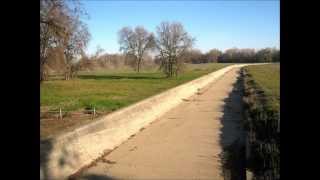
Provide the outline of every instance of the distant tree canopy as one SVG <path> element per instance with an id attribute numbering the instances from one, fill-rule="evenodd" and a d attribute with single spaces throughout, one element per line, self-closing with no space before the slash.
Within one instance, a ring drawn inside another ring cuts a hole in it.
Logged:
<path id="1" fill-rule="evenodd" d="M 274 48 L 268 48 L 262 49 L 256 52 L 254 49 L 241 49 L 233 48 L 227 50 L 219 57 L 218 62 L 223 62 L 228 63 L 226 62 L 235 63 L 244 63 L 263 62 L 279 62 L 280 60 L 280 50 L 278 50 Z"/>
<path id="2" fill-rule="evenodd" d="M 256 57 L 257 55 L 257 61 L 260 62 L 273 62 L 280 61 L 280 52 L 275 49 L 269 48 L 264 48 L 266 49 L 261 49 L 261 50 L 257 52 Z"/>
<path id="3" fill-rule="evenodd" d="M 257 62 L 256 58 L 256 54 L 254 49 L 246 49 L 230 48 L 232 49 L 228 49 L 220 56 L 218 61 L 221 62 L 235 62 L 239 63 L 248 62 Z"/>
<path id="4" fill-rule="evenodd" d="M 183 58 L 184 56 L 184 61 L 188 63 L 192 63 L 196 64 L 201 63 L 207 63 L 218 62 L 218 58 L 222 55 L 222 52 L 221 51 L 217 49 L 213 49 L 208 52 L 204 54 L 199 50 L 197 49 L 192 49 L 190 50 L 185 52 Z"/>
<path id="5" fill-rule="evenodd" d="M 218 58 L 222 55 L 222 52 L 220 50 L 216 49 L 211 49 L 210 51 L 205 54 L 205 60 L 206 58 L 208 62 L 218 62 Z"/>
<path id="6" fill-rule="evenodd" d="M 182 56 L 181 58 L 183 58 L 184 62 L 189 63 L 197 64 L 200 63 L 206 63 L 202 61 L 205 59 L 205 58 L 201 51 L 197 49 L 191 49 L 186 51 L 185 51 Z"/>
<path id="7" fill-rule="evenodd" d="M 199 50 L 197 49 L 190 49 L 184 52 L 183 57 L 184 62 L 196 64 L 201 63 L 219 62 L 222 63 L 243 63 L 266 62 L 280 62 L 280 50 L 273 48 L 265 48 L 260 50 L 256 52 L 255 49 L 244 48 L 246 49 L 230 48 L 232 49 L 228 49 L 223 52 L 217 49 L 213 49 L 207 52 L 208 53 L 203 53 Z"/>

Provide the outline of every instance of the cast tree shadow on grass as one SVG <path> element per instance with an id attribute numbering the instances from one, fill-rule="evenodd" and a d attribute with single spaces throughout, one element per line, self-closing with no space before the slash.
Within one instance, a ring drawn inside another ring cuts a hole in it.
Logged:
<path id="1" fill-rule="evenodd" d="M 221 120 L 222 125 L 220 137 L 220 143 L 223 148 L 223 151 L 220 156 L 222 163 L 222 174 L 225 180 L 246 180 L 245 159 L 245 134 L 241 124 L 243 120 L 243 103 L 242 99 L 243 93 L 243 80 L 241 75 L 239 75 L 236 82 L 233 84 L 233 88 L 230 94 L 224 100 L 223 112 L 223 116 Z"/>
<path id="2" fill-rule="evenodd" d="M 152 80 L 163 79 L 167 78 L 163 76 L 158 77 L 146 76 L 134 76 L 118 75 L 78 75 L 77 77 L 80 79 L 90 79 L 101 80 L 112 79 L 110 80 L 115 79 L 136 79 L 147 80 Z"/>

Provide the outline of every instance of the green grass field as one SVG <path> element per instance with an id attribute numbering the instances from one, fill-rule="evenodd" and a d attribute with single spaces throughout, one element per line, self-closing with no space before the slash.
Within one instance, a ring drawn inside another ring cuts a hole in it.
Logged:
<path id="1" fill-rule="evenodd" d="M 86 124 L 92 122 L 91 115 L 83 113 L 83 109 L 95 107 L 99 115 L 103 115 L 141 100 L 176 86 L 227 66 L 231 64 L 209 63 L 211 64 L 201 64 L 187 65 L 184 72 L 177 77 L 167 78 L 160 72 L 155 69 L 144 70 L 143 72 L 137 73 L 132 70 L 127 69 L 117 70 L 102 70 L 91 72 L 80 72 L 77 79 L 69 80 L 57 80 L 57 76 L 52 80 L 43 82 L 40 87 L 41 112 L 45 112 L 48 110 L 55 110 L 61 107 L 63 111 L 71 112 L 61 120 L 56 117 L 45 115 L 41 115 L 40 128 L 40 135 L 42 140 L 67 131 L 71 131 L 76 128 Z"/>
<path id="2" fill-rule="evenodd" d="M 280 106 L 280 64 L 269 64 L 267 65 L 261 65 L 244 67 L 247 71 L 251 76 L 251 77 L 258 86 L 259 87 L 264 91 L 264 93 L 268 99 L 269 104 L 275 108 L 279 108 Z"/>
<path id="3" fill-rule="evenodd" d="M 53 110 L 61 107 L 63 110 L 70 111 L 74 111 L 92 107 L 94 106 L 97 110 L 105 112 L 110 112 L 138 101 L 173 87 L 224 67 L 231 64 L 223 64 L 211 63 L 209 64 L 187 65 L 185 72 L 179 76 L 167 79 L 160 71 L 151 70 L 138 73 L 128 70 L 125 72 L 117 71 L 109 72 L 105 71 L 87 72 L 80 72 L 77 79 L 67 81 L 63 80 L 59 80 L 47 81 L 41 84 L 41 95 L 40 97 L 42 109 Z"/>

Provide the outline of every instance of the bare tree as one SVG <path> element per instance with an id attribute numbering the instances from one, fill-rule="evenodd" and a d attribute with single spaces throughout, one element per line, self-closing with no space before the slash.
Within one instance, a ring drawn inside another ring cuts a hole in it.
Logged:
<path id="1" fill-rule="evenodd" d="M 62 40 L 65 35 L 65 27 L 67 22 L 65 21 L 66 13 L 66 6 L 64 0 L 41 0 L 40 3 L 40 82 L 46 79 L 45 65 L 46 65 L 48 59 L 49 49 L 59 46 L 61 44 Z"/>
<path id="2" fill-rule="evenodd" d="M 150 33 L 141 26 L 137 26 L 133 31 L 130 27 L 125 27 L 120 30 L 118 34 L 120 47 L 120 51 L 123 51 L 126 56 L 130 57 L 134 57 L 134 58 L 136 62 L 136 68 L 135 68 L 139 73 L 140 69 L 142 60 L 143 62 L 143 57 L 146 51 L 153 49 L 155 45 L 154 37 L 152 33 Z"/>
<path id="3" fill-rule="evenodd" d="M 40 3 L 40 82 L 46 79 L 45 65 L 47 64 L 48 58 L 48 53 L 50 49 L 57 47 L 63 47 L 68 63 L 70 56 L 71 52 L 75 52 L 79 45 L 78 39 L 82 36 L 86 36 L 84 32 L 88 32 L 86 28 L 81 23 L 80 19 L 79 19 L 81 15 L 85 14 L 85 11 L 81 7 L 80 1 L 72 1 L 60 0 L 41 0 Z M 70 3 L 72 3 L 72 8 L 70 8 Z"/>
<path id="4" fill-rule="evenodd" d="M 80 57 L 84 52 L 85 48 L 86 48 L 90 38 L 90 34 L 86 25 L 82 23 L 79 19 L 71 19 L 69 27 L 67 33 L 68 31 L 68 33 L 66 37 L 64 47 L 64 51 L 66 62 L 67 67 L 66 68 L 65 76 L 65 80 L 69 80 L 71 78 L 75 77 L 76 73 L 79 69 L 78 65 L 76 61 L 80 59 Z"/>
<path id="5" fill-rule="evenodd" d="M 195 39 L 189 36 L 187 32 L 184 29 L 182 24 L 176 22 L 172 23 L 166 22 L 162 22 L 157 28 L 157 33 L 156 42 L 157 48 L 159 51 L 159 58 L 161 62 L 160 67 L 168 77 L 172 77 L 173 75 L 177 75 L 181 68 L 182 63 L 180 58 L 186 50 L 192 47 L 193 43 L 194 43 Z"/>

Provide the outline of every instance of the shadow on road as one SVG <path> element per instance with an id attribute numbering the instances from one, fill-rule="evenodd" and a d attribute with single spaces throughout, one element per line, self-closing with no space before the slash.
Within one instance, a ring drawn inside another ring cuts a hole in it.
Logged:
<path id="1" fill-rule="evenodd" d="M 115 180 L 114 178 L 104 175 L 88 174 L 90 175 L 85 175 L 80 178 L 81 179 L 75 179 L 78 180 Z"/>
<path id="2" fill-rule="evenodd" d="M 53 139 L 46 139 L 44 140 L 40 140 L 40 180 L 43 180 L 52 179 L 52 174 L 50 174 L 52 170 L 52 168 L 50 171 L 50 158 L 53 158 L 49 156 L 53 153 L 54 146 Z M 63 170 L 62 169 L 70 167 L 73 168 L 78 164 L 79 159 L 78 154 L 67 150 L 66 145 L 65 145 L 61 147 L 61 151 L 57 152 L 55 152 L 55 156 L 56 155 L 54 159 L 56 160 L 58 164 L 55 168 L 59 168 L 58 169 L 57 171 L 61 171 L 59 169 Z"/>
<path id="3" fill-rule="evenodd" d="M 233 85 L 233 89 L 229 95 L 224 101 L 223 112 L 223 116 L 221 120 L 222 125 L 220 137 L 220 143 L 223 148 L 223 151 L 220 155 L 222 163 L 222 173 L 225 180 L 246 180 L 245 161 L 245 136 L 244 131 L 241 126 L 243 118 L 243 103 L 242 99 L 243 93 L 243 79 L 241 75 L 239 75 L 236 81 Z"/>
<path id="4" fill-rule="evenodd" d="M 40 140 L 40 180 L 44 180 L 49 179 L 48 164 L 50 154 L 52 150 L 52 140 L 50 139 L 46 139 L 44 140 Z"/>

